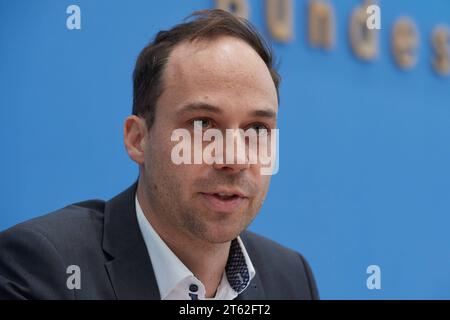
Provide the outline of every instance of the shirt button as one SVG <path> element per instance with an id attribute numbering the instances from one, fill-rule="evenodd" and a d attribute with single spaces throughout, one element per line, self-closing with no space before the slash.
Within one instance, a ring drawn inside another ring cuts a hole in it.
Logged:
<path id="1" fill-rule="evenodd" d="M 198 290 L 198 286 L 194 284 L 192 284 L 189 286 L 189 290 L 192 292 L 197 292 Z"/>

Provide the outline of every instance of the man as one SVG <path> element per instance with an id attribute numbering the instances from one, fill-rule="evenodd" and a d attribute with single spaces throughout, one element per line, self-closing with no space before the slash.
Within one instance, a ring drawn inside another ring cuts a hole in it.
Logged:
<path id="1" fill-rule="evenodd" d="M 162 31 L 141 53 L 135 66 L 133 114 L 125 120 L 124 141 L 128 154 L 139 165 L 139 177 L 136 184 L 109 201 L 92 200 L 68 206 L 54 213 L 18 225 L 0 234 L 0 297 L 10 299 L 293 299 L 315 299 L 319 297 L 309 265 L 300 254 L 245 230 L 260 209 L 269 186 L 270 176 L 261 174 L 261 162 L 251 163 L 247 158 L 242 161 L 215 161 L 211 163 L 180 164 L 173 160 L 175 143 L 173 136 L 175 131 L 181 129 L 188 133 L 216 129 L 221 132 L 232 129 L 250 129 L 267 133 L 276 128 L 279 76 L 273 67 L 271 52 L 248 22 L 220 9 L 195 13 L 195 19 L 179 25 L 168 31 Z M 239 136 L 233 135 L 232 146 Z"/>

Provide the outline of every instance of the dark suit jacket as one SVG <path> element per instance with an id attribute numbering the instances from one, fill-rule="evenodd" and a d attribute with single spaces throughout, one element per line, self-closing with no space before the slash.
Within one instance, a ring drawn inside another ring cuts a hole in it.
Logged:
<path id="1" fill-rule="evenodd" d="M 138 225 L 135 210 L 135 199 L 136 183 L 127 190 L 108 201 L 92 200 L 70 205 L 53 213 L 22 223 L 0 233 L 0 299 L 160 299 L 159 291 L 148 253 Z M 318 293 L 312 273 L 305 259 L 298 253 L 267 239 L 245 230 L 241 236 L 256 271 L 255 276 L 245 291 L 239 295 L 236 299 L 318 299 Z M 76 265 L 80 267 L 81 275 L 81 289 L 68 289 L 67 280 L 73 273 L 66 273 L 69 265 Z"/>

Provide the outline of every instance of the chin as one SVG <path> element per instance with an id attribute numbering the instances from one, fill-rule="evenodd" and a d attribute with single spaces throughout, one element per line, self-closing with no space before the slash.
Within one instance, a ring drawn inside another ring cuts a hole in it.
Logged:
<path id="1" fill-rule="evenodd" d="M 228 242 L 233 240 L 242 232 L 241 228 L 235 227 L 237 226 L 231 227 L 220 226 L 213 228 L 209 227 L 205 234 L 203 234 L 204 239 L 211 243 L 217 243 L 215 244 Z"/>

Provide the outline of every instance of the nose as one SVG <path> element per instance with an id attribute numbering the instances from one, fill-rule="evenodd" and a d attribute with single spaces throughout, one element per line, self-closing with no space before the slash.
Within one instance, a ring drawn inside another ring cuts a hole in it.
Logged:
<path id="1" fill-rule="evenodd" d="M 223 159 L 222 163 L 213 163 L 214 169 L 224 171 L 231 173 L 237 173 L 248 169 L 250 165 L 249 161 L 248 152 L 248 148 L 246 145 L 245 137 L 242 130 L 232 129 L 227 129 L 226 131 L 221 158 Z"/>
<path id="2" fill-rule="evenodd" d="M 248 169 L 249 167 L 249 165 L 247 161 L 246 163 L 242 164 L 237 163 L 235 164 L 229 164 L 225 163 L 221 164 L 215 163 L 213 165 L 214 169 L 227 172 L 230 173 L 237 173 Z"/>

